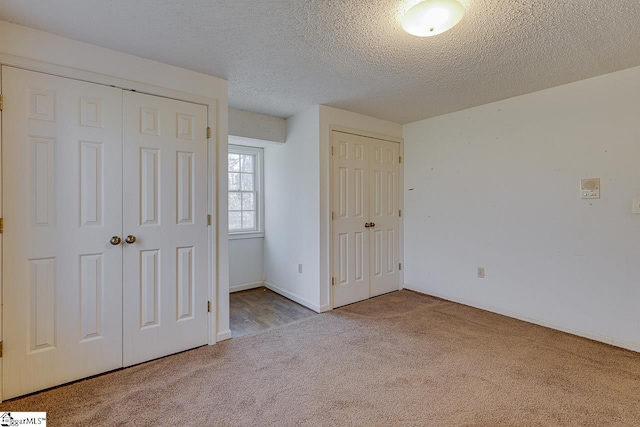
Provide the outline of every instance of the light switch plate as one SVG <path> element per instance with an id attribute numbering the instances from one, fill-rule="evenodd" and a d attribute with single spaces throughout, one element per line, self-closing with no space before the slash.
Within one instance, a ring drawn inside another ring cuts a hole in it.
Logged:
<path id="1" fill-rule="evenodd" d="M 600 178 L 588 178 L 586 179 L 581 179 L 581 195 L 582 199 L 600 199 Z"/>

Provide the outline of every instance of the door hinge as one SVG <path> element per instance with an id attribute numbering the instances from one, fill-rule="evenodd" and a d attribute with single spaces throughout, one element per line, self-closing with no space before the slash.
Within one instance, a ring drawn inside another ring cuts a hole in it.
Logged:
<path id="1" fill-rule="evenodd" d="M 3 95 L 1 93 L 0 96 L 0 111 L 2 111 L 4 107 L 3 99 Z"/>
<path id="2" fill-rule="evenodd" d="M 331 215 L 331 219 L 334 220 L 336 219 L 336 213 L 332 211 Z"/>
<path id="3" fill-rule="evenodd" d="M 336 279 L 337 278 L 333 277 L 332 276 L 331 281 L 332 286 L 335 286 L 336 284 Z"/>
<path id="4" fill-rule="evenodd" d="M 213 215 L 209 214 L 207 216 L 207 225 L 210 226 L 212 225 L 212 216 Z"/>
<path id="5" fill-rule="evenodd" d="M 211 128 L 209 127 L 207 127 L 206 132 L 206 138 L 209 139 L 211 138 Z"/>
<path id="6" fill-rule="evenodd" d="M 398 215 L 400 217 L 402 217 L 402 210 L 397 211 L 399 212 Z"/>
<path id="7" fill-rule="evenodd" d="M 207 301 L 207 312 L 211 312 L 211 301 Z"/>
<path id="8" fill-rule="evenodd" d="M 402 270 L 402 263 L 399 263 L 399 270 Z"/>
<path id="9" fill-rule="evenodd" d="M 3 218 L 0 218 L 0 234 L 4 233 L 3 232 Z"/>
<path id="10" fill-rule="evenodd" d="M 402 156 L 399 156 L 399 163 L 402 164 Z"/>
<path id="11" fill-rule="evenodd" d="M 334 155 L 334 146 L 331 146 L 331 155 Z"/>
<path id="12" fill-rule="evenodd" d="M 4 356 L 3 355 L 3 343 L 4 342 L 0 341 L 0 357 Z"/>

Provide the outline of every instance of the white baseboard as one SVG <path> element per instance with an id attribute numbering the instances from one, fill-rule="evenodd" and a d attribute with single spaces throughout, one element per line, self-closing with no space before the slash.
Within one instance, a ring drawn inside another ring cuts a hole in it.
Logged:
<path id="1" fill-rule="evenodd" d="M 264 281 L 258 281 L 260 282 L 246 283 L 248 284 L 233 285 L 229 287 L 229 291 L 230 293 L 247 290 L 252 289 L 259 288 L 264 286 Z"/>
<path id="2" fill-rule="evenodd" d="M 327 312 L 325 311 L 330 311 L 331 309 L 330 305 L 324 305 L 320 306 L 320 313 Z"/>
<path id="3" fill-rule="evenodd" d="M 297 295 L 292 293 L 273 284 L 269 282 L 265 281 L 264 284 L 265 287 L 285 297 L 318 313 L 322 312 L 320 306 L 313 304 Z"/>
<path id="4" fill-rule="evenodd" d="M 216 338 L 218 342 L 226 340 L 232 338 L 232 334 L 230 329 L 222 332 L 220 332 L 218 333 Z"/>
<path id="5" fill-rule="evenodd" d="M 403 288 L 420 293 L 436 297 L 502 315 L 563 332 L 619 347 L 637 352 L 640 352 L 640 343 L 627 342 L 616 338 L 569 327 L 518 313 L 469 300 L 462 298 L 453 297 L 445 294 L 428 290 L 419 289 L 405 283 Z"/>

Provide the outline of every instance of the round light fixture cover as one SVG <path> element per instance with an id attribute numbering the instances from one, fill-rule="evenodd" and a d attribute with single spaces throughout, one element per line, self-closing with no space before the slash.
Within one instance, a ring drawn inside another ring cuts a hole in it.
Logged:
<path id="1" fill-rule="evenodd" d="M 402 26 L 405 31 L 413 35 L 423 37 L 434 36 L 442 33 L 454 27 L 463 17 L 465 10 L 463 5 L 456 0 L 426 0 L 415 5 L 406 12 L 401 21 Z"/>

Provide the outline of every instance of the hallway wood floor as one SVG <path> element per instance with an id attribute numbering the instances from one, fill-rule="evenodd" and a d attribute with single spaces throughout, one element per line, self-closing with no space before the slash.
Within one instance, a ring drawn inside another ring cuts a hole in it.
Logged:
<path id="1" fill-rule="evenodd" d="M 230 293 L 230 329 L 234 338 L 263 331 L 275 327 L 284 325 L 316 315 L 318 314 L 264 287 L 238 292 Z"/>

